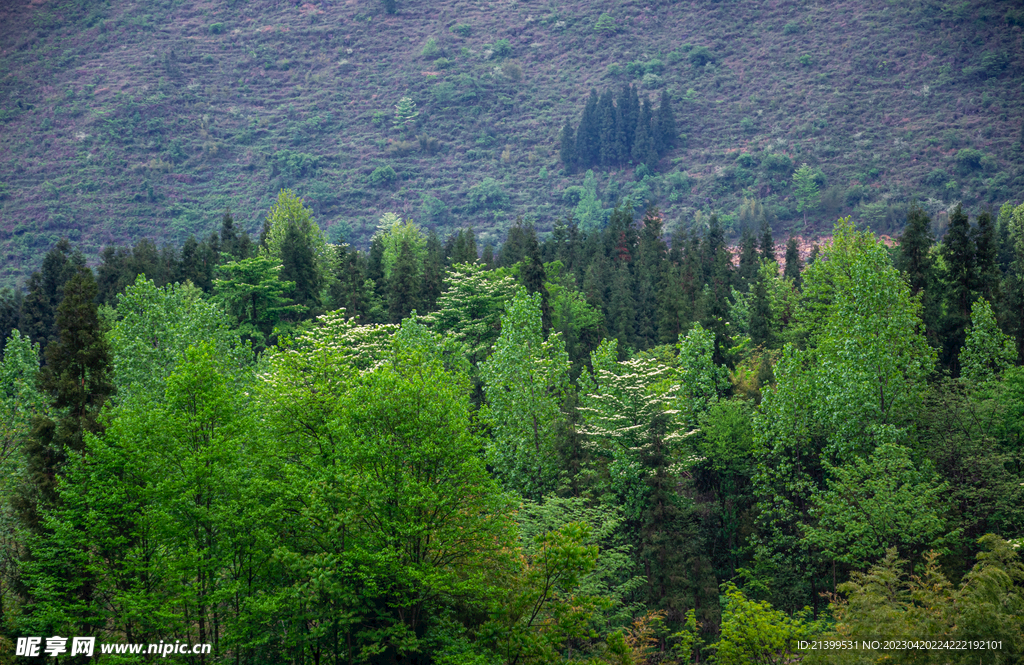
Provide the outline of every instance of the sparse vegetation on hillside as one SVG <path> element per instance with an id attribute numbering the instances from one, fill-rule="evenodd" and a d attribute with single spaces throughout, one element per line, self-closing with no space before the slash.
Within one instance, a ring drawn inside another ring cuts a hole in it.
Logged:
<path id="1" fill-rule="evenodd" d="M 652 101 L 666 94 L 677 111 L 678 137 L 646 182 L 632 165 L 596 171 L 596 195 L 605 210 L 624 197 L 653 199 L 663 206 L 670 228 L 718 212 L 727 233 L 737 234 L 738 209 L 745 198 L 759 199 L 779 226 L 804 225 L 792 184 L 793 167 L 806 163 L 826 176 L 819 202 L 807 211 L 808 232 L 826 228 L 842 213 L 885 233 L 897 230 L 913 197 L 936 216 L 959 200 L 972 209 L 1020 197 L 1024 187 L 1022 135 L 1024 20 L 1014 1 L 847 3 L 813 6 L 765 2 L 626 4 L 568 2 L 556 5 L 398 2 L 284 4 L 270 0 L 207 3 L 55 0 L 0 9 L 0 281 L 10 284 L 38 265 L 43 252 L 65 234 L 94 258 L 103 245 L 147 235 L 176 243 L 212 231 L 225 207 L 234 210 L 241 226 L 254 233 L 280 188 L 289 187 L 309 200 L 327 227 L 345 223 L 355 244 L 366 245 L 383 210 L 417 214 L 426 199 L 446 208 L 424 221 L 444 233 L 471 221 L 484 241 L 497 242 L 518 215 L 534 221 L 542 232 L 570 211 L 563 192 L 581 185 L 586 174 L 565 172 L 558 159 L 557 132 L 567 121 L 576 125 L 590 89 L 617 89 L 630 82 Z M 482 206 L 473 189 L 490 178 L 508 199 Z M 394 126 L 395 107 L 405 97 L 420 115 Z M 396 174 L 389 188 L 371 186 L 371 175 L 386 166 Z M 430 136 L 432 149 L 417 148 L 417 135 Z"/>

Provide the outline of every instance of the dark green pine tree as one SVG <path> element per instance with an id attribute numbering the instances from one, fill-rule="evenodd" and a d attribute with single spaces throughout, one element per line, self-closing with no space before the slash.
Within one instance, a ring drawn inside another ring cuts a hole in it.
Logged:
<path id="1" fill-rule="evenodd" d="M 655 140 L 656 149 L 660 155 L 673 147 L 678 132 L 675 117 L 672 109 L 667 90 L 663 89 L 661 96 L 659 109 L 656 116 L 655 127 L 656 125 Z"/>
<path id="2" fill-rule="evenodd" d="M 741 231 L 740 250 L 738 272 L 739 288 L 745 292 L 749 290 L 750 286 L 756 279 L 760 261 L 757 248 L 757 240 L 749 225 L 744 224 Z"/>
<path id="3" fill-rule="evenodd" d="M 606 255 L 600 254 L 588 263 L 582 282 L 582 291 L 587 300 L 594 308 L 603 313 L 607 312 L 609 286 L 612 267 Z"/>
<path id="4" fill-rule="evenodd" d="M 649 102 L 645 99 L 638 117 L 635 132 L 635 136 L 631 154 L 633 164 L 645 164 L 652 170 L 656 167 L 658 159 L 652 132 L 652 117 Z"/>
<path id="5" fill-rule="evenodd" d="M 607 168 L 616 164 L 616 139 L 617 135 L 616 114 L 611 91 L 607 90 L 600 96 L 598 107 L 598 114 L 600 122 L 599 145 L 599 163 Z"/>
<path id="6" fill-rule="evenodd" d="M 966 337 L 966 329 L 970 322 L 970 310 L 974 299 L 978 281 L 975 244 L 968 216 L 959 204 L 949 218 L 949 226 L 943 241 L 941 253 L 945 264 L 944 280 L 946 287 L 946 316 L 943 326 L 943 347 L 942 362 L 956 376 L 960 373 L 957 359 L 959 349 L 963 347 Z"/>
<path id="7" fill-rule="evenodd" d="M 358 250 L 350 250 L 347 244 L 340 244 L 335 247 L 337 258 L 337 266 L 335 277 L 331 282 L 329 294 L 330 302 L 334 308 L 344 308 L 347 317 L 356 319 L 363 323 L 362 318 L 366 312 L 367 304 L 365 297 L 366 265 L 365 257 Z"/>
<path id="8" fill-rule="evenodd" d="M 978 216 L 973 234 L 976 253 L 975 258 L 977 277 L 976 287 L 979 295 L 991 303 L 998 303 L 1000 299 L 999 287 L 1001 276 L 999 261 L 998 231 L 991 211 L 985 210 Z"/>
<path id="9" fill-rule="evenodd" d="M 484 265 L 489 269 L 493 269 L 496 265 L 495 262 L 493 246 L 488 242 L 484 247 L 481 260 Z"/>
<path id="10" fill-rule="evenodd" d="M 664 280 L 663 274 L 667 266 L 667 247 L 663 237 L 663 219 L 659 209 L 652 207 L 646 211 L 642 220 L 634 266 L 637 308 L 638 314 L 636 330 L 638 348 L 647 349 L 659 343 L 658 328 L 659 311 L 658 302 L 658 290 Z"/>
<path id="11" fill-rule="evenodd" d="M 931 250 L 935 240 L 932 230 L 932 221 L 924 210 L 915 205 L 909 210 L 905 228 L 899 239 L 899 251 L 896 262 L 897 267 L 906 274 L 912 295 L 920 294 L 922 305 L 922 320 L 924 324 L 926 337 L 934 348 L 939 346 L 939 328 L 941 313 L 940 283 L 937 276 Z"/>
<path id="12" fill-rule="evenodd" d="M 430 228 L 427 235 L 426 256 L 424 260 L 422 290 L 423 313 L 433 311 L 437 300 L 442 291 L 446 264 L 443 247 L 435 230 Z M 472 229 L 468 233 L 472 238 Z"/>
<path id="13" fill-rule="evenodd" d="M 97 267 L 96 276 L 98 291 L 98 303 L 116 305 L 117 297 L 130 282 L 129 279 L 131 251 L 124 247 L 107 246 L 100 252 L 100 263 Z"/>
<path id="14" fill-rule="evenodd" d="M 777 259 L 774 241 L 770 224 L 766 217 L 762 217 L 760 233 L 761 233 L 760 244 L 761 260 L 772 261 L 776 261 Z"/>
<path id="15" fill-rule="evenodd" d="M 64 285 L 85 263 L 84 257 L 77 251 L 72 252 L 71 244 L 66 238 L 62 238 L 48 251 L 43 260 L 41 269 L 30 276 L 27 286 L 27 293 L 22 302 L 22 310 L 20 314 L 21 332 L 26 335 L 34 342 L 38 342 L 44 354 L 48 344 L 56 338 L 56 311 L 64 296 Z"/>
<path id="16" fill-rule="evenodd" d="M 657 292 L 658 320 L 658 335 L 660 344 L 673 344 L 677 342 L 679 335 L 687 330 L 692 319 L 692 307 L 686 295 L 683 285 L 682 267 L 675 263 L 669 263 L 662 274 L 662 281 Z"/>
<path id="17" fill-rule="evenodd" d="M 625 107 L 623 113 L 627 135 L 626 134 L 628 155 L 632 155 L 633 146 L 636 138 L 635 133 L 637 124 L 639 120 L 641 109 L 638 93 L 636 88 L 629 84 L 625 89 Z"/>
<path id="18" fill-rule="evenodd" d="M 163 286 L 174 281 L 178 273 L 178 258 L 173 247 L 166 245 L 162 253 L 153 241 L 147 238 L 143 238 L 138 241 L 133 248 L 129 265 L 130 283 L 132 283 L 139 274 L 144 275 L 159 287 Z"/>
<path id="19" fill-rule="evenodd" d="M 752 293 L 753 297 L 751 302 L 749 327 L 751 340 L 754 345 L 763 345 L 771 347 L 773 343 L 773 334 L 772 315 L 765 280 L 759 277 L 753 284 Z"/>
<path id="20" fill-rule="evenodd" d="M 572 172 L 576 167 L 577 160 L 576 143 L 576 136 L 570 121 L 567 119 L 560 133 L 559 142 L 560 146 L 559 151 L 560 158 L 566 170 Z"/>
<path id="21" fill-rule="evenodd" d="M 637 314 L 636 302 L 633 295 L 634 291 L 633 278 L 628 263 L 622 262 L 614 269 L 610 291 L 606 317 L 609 336 L 618 340 L 619 346 L 620 359 L 624 359 L 628 349 L 635 348 L 635 329 Z"/>
<path id="22" fill-rule="evenodd" d="M 629 143 L 627 139 L 628 134 L 627 127 L 627 122 L 621 102 L 615 107 L 615 124 L 616 130 L 612 152 L 613 165 L 620 166 L 628 163 L 630 155 Z"/>
<path id="23" fill-rule="evenodd" d="M 724 363 L 723 349 L 727 348 L 729 341 L 726 325 L 730 302 L 732 286 L 732 268 L 731 255 L 725 244 L 724 232 L 717 217 L 714 213 L 711 217 L 709 227 L 701 244 L 701 269 L 704 285 L 700 298 L 701 323 L 704 328 L 714 331 L 716 337 L 715 362 L 720 364 Z"/>
<path id="24" fill-rule="evenodd" d="M 19 327 L 23 298 L 23 292 L 19 289 L 5 288 L 0 289 L 0 335 L 5 342 L 10 335 L 11 331 Z M 2 358 L 2 350 L 0 350 L 0 358 Z"/>
<path id="25" fill-rule="evenodd" d="M 505 267 L 511 267 L 533 253 L 534 246 L 539 246 L 535 230 L 532 224 L 526 223 L 521 218 L 517 219 L 509 230 L 505 242 L 500 249 L 500 266 Z"/>
<path id="26" fill-rule="evenodd" d="M 591 168 L 599 162 L 600 154 L 600 120 L 597 109 L 598 101 L 596 90 L 592 89 L 586 104 L 576 136 L 576 153 L 578 166 L 583 169 Z"/>
<path id="27" fill-rule="evenodd" d="M 243 231 L 239 234 L 236 229 L 233 217 L 229 210 L 222 216 L 222 223 L 220 233 L 220 251 L 228 255 L 231 260 L 240 260 L 252 257 L 252 242 L 247 232 Z"/>
<path id="28" fill-rule="evenodd" d="M 83 451 L 85 432 L 98 434 L 103 430 L 97 419 L 104 403 L 113 392 L 109 352 L 99 321 L 96 299 L 97 287 L 91 270 L 81 265 L 63 286 L 63 296 L 56 313 L 56 338 L 46 349 L 46 365 L 40 370 L 39 381 L 40 389 L 49 396 L 57 414 L 56 419 L 40 416 L 34 417 L 32 434 L 26 444 L 26 480 L 15 503 L 21 522 L 37 533 L 41 529 L 40 510 L 57 503 L 56 483 L 69 451 Z"/>
<path id="29" fill-rule="evenodd" d="M 208 265 L 201 247 L 193 235 L 189 235 L 182 247 L 178 276 L 180 282 L 188 281 L 207 292 L 212 290 L 212 266 Z"/>
<path id="30" fill-rule="evenodd" d="M 416 309 L 420 306 L 421 290 L 421 275 L 414 251 L 406 239 L 400 246 L 398 255 L 392 268 L 389 283 L 389 315 L 392 323 L 400 323 L 403 319 L 408 317 L 412 310 Z"/>
<path id="31" fill-rule="evenodd" d="M 293 296 L 296 303 L 305 307 L 309 316 L 315 316 L 320 312 L 321 302 L 320 294 L 325 282 L 324 276 L 320 272 L 316 260 L 315 251 L 308 236 L 302 232 L 298 224 L 289 222 L 280 250 L 282 265 L 278 278 L 284 282 L 294 282 Z"/>
<path id="32" fill-rule="evenodd" d="M 799 250 L 796 238 L 790 237 L 787 242 L 786 248 L 785 259 L 784 276 L 792 279 L 795 285 L 799 288 L 801 281 L 802 263 L 799 254 Z"/>

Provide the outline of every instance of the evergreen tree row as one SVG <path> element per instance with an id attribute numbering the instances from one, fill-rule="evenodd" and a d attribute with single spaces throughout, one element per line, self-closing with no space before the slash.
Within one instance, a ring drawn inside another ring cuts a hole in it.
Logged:
<path id="1" fill-rule="evenodd" d="M 592 88 L 579 124 L 575 129 L 567 119 L 560 133 L 560 160 L 570 170 L 645 164 L 654 170 L 660 156 L 673 147 L 677 132 L 676 123 L 667 92 L 662 90 L 659 108 L 654 110 L 648 97 L 640 100 L 636 88 L 626 84 L 614 100 L 612 90 L 606 90 L 600 95 Z"/>

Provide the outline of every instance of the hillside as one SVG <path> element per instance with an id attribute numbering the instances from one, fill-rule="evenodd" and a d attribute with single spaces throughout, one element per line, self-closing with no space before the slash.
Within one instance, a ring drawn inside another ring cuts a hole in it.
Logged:
<path id="1" fill-rule="evenodd" d="M 542 232 L 573 209 L 586 175 L 564 172 L 558 160 L 558 131 L 568 118 L 577 123 L 590 90 L 634 84 L 654 100 L 667 88 L 682 135 L 654 172 L 639 183 L 635 170 L 597 171 L 592 181 L 606 208 L 622 197 L 658 202 L 671 229 L 717 211 L 734 234 L 744 198 L 759 198 L 777 229 L 813 233 L 846 213 L 881 232 L 896 231 L 911 197 L 936 214 L 958 200 L 974 210 L 1024 194 L 1024 13 L 1015 2 L 726 2 L 646 3 L 632 0 L 549 3 L 398 0 L 394 15 L 378 0 L 326 0 L 317 4 L 275 0 L 224 1 L 32 0 L 0 8 L 0 283 L 10 284 L 34 269 L 55 239 L 66 235 L 93 255 L 104 245 L 146 236 L 178 244 L 190 234 L 208 234 L 228 207 L 249 232 L 256 232 L 280 188 L 292 188 L 312 205 L 330 236 L 365 246 L 382 212 L 397 211 L 444 233 L 472 223 L 482 244 L 499 242 L 517 215 L 532 219 Z M 805 230 L 790 187 L 793 168 L 805 162 L 817 170 L 822 196 Z M 411 130 L 393 126 L 396 103 L 411 98 L 418 112 Z"/>

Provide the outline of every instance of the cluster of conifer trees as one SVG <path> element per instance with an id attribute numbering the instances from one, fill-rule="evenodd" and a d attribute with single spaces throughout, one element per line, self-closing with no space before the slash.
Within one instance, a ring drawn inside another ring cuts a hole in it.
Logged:
<path id="1" fill-rule="evenodd" d="M 618 98 L 613 100 L 612 90 L 606 90 L 599 96 L 596 90 L 591 90 L 579 124 L 575 129 L 568 119 L 560 132 L 560 158 L 564 166 L 570 170 L 645 164 L 653 170 L 661 155 L 674 146 L 677 136 L 676 122 L 667 92 L 663 90 L 659 106 L 655 111 L 646 95 L 641 103 L 636 88 L 628 84 L 621 89 Z"/>

